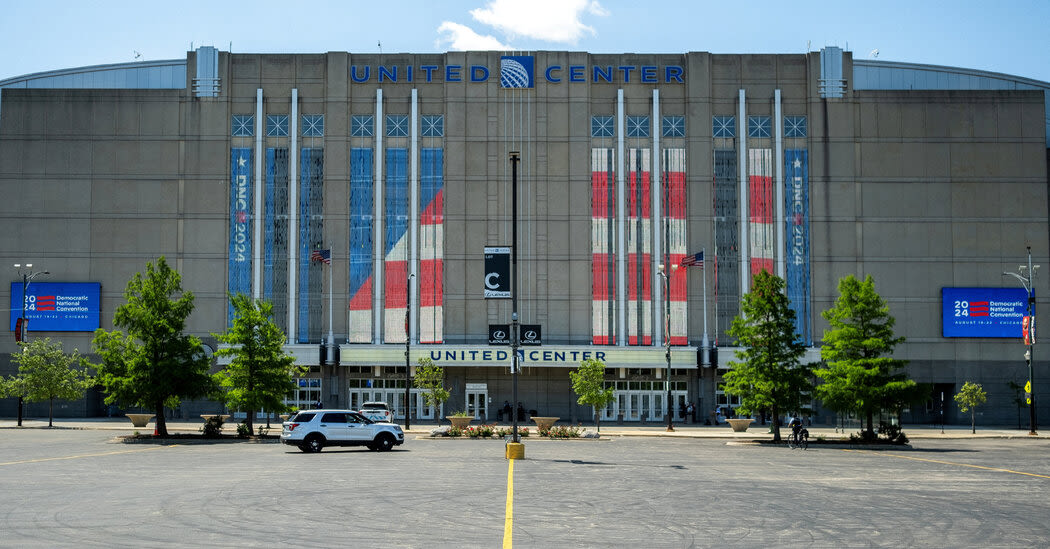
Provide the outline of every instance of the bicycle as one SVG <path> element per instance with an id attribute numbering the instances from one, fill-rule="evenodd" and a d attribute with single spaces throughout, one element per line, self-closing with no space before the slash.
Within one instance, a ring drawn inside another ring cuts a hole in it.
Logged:
<path id="1" fill-rule="evenodd" d="M 799 448 L 804 450 L 808 448 L 808 442 L 809 434 L 808 430 L 804 428 L 800 428 L 797 433 L 792 433 L 788 438 L 788 445 L 790 449 Z"/>

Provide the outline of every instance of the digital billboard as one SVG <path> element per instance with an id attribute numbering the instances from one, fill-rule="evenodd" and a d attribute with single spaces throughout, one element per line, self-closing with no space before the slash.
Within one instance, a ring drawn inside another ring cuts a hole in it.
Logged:
<path id="1" fill-rule="evenodd" d="M 942 291 L 942 333 L 944 337 L 1022 338 L 1022 320 L 1026 313 L 1028 293 L 1024 288 L 952 288 L 944 287 Z"/>
<path id="2" fill-rule="evenodd" d="M 77 283 L 31 282 L 28 286 L 24 302 L 29 332 L 56 332 L 93 331 L 100 327 L 101 311 L 101 283 Z M 11 283 L 10 331 L 15 331 L 17 320 L 23 311 L 23 283 L 20 281 Z"/>

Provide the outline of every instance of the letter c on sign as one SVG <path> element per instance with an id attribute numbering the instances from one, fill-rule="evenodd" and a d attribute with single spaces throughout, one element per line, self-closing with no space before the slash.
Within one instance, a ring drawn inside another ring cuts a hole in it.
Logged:
<path id="1" fill-rule="evenodd" d="M 492 272 L 487 274 L 485 278 L 485 284 L 488 289 L 499 289 L 499 283 L 493 283 L 492 280 L 494 278 L 498 279 L 500 274 L 496 272 Z"/>

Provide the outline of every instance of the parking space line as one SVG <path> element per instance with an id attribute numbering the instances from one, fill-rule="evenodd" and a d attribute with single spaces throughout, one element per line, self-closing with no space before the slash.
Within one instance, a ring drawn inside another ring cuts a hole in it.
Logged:
<path id="1" fill-rule="evenodd" d="M 843 451 L 849 452 L 866 453 L 916 461 L 943 464 L 1007 473 L 1050 479 L 1050 476 L 1000 468 L 937 460 L 892 454 L 888 453 L 876 452 L 868 450 L 862 450 L 844 449 Z"/>
<path id="2" fill-rule="evenodd" d="M 52 461 L 59 460 L 65 460 L 113 455 L 142 452 L 154 450 L 178 445 L 160 445 L 151 447 L 101 453 L 93 454 L 87 454 L 59 457 L 53 457 L 7 462 L 0 462 L 0 466 L 4 466 Z"/>
<path id="3" fill-rule="evenodd" d="M 512 549 L 513 508 L 513 481 L 514 459 L 507 459 L 509 464 L 507 482 L 507 489 L 504 532 L 503 541 L 503 549 Z"/>

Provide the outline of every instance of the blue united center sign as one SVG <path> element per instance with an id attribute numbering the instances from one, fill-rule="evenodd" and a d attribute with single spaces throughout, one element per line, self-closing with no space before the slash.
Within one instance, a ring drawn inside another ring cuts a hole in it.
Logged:
<path id="1" fill-rule="evenodd" d="M 15 331 L 17 320 L 24 308 L 29 332 L 59 332 L 94 331 L 100 327 L 101 309 L 101 283 L 75 283 L 31 282 L 23 296 L 23 285 L 20 281 L 11 283 L 10 331 Z"/>
<path id="2" fill-rule="evenodd" d="M 685 71 L 683 66 L 674 64 L 660 65 L 643 65 L 596 63 L 591 65 L 550 63 L 544 66 L 537 66 L 535 55 L 504 55 L 499 58 L 498 76 L 501 88 L 512 89 L 533 89 L 538 78 L 549 84 L 569 83 L 616 84 L 685 84 Z M 485 83 L 489 81 L 493 72 L 489 66 L 482 64 L 417 64 L 351 64 L 349 68 L 350 84 L 377 83 Z"/>

